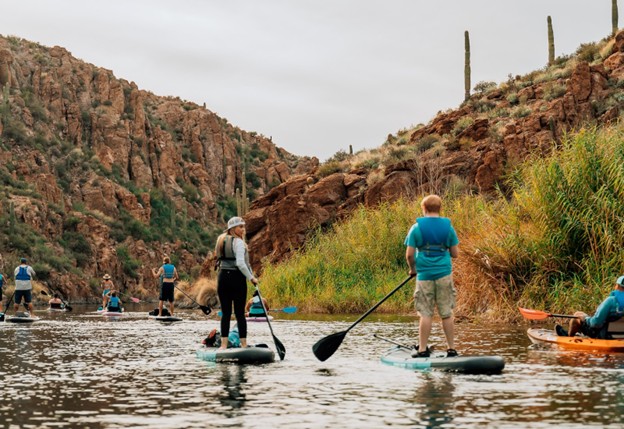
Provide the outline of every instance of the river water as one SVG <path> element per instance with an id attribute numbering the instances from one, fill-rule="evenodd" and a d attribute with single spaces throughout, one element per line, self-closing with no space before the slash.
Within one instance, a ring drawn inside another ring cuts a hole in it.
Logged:
<path id="1" fill-rule="evenodd" d="M 0 428 L 272 428 L 436 428 L 465 428 L 624 427 L 624 354 L 591 354 L 532 348 L 525 333 L 526 326 L 486 326 L 463 323 L 457 325 L 457 350 L 462 354 L 492 354 L 504 356 L 507 365 L 501 375 L 465 375 L 434 372 L 418 372 L 382 365 L 378 356 L 391 345 L 373 337 L 374 334 L 413 344 L 418 330 L 412 316 L 370 316 L 349 332 L 335 354 L 325 362 L 317 361 L 310 349 L 319 338 L 348 328 L 358 316 L 276 315 L 271 327 L 288 352 L 284 361 L 254 367 L 204 362 L 194 356 L 201 340 L 218 322 L 203 315 L 199 310 L 180 311 L 185 321 L 167 326 L 146 318 L 147 307 L 129 305 L 129 317 L 112 321 L 88 312 L 93 309 L 75 306 L 73 313 L 37 313 L 43 320 L 29 326 L 0 323 L 0 374 L 3 385 L 0 407 Z M 267 323 L 249 323 L 249 343 L 263 342 L 274 347 Z M 445 349 L 439 323 L 434 326 L 432 342 Z"/>

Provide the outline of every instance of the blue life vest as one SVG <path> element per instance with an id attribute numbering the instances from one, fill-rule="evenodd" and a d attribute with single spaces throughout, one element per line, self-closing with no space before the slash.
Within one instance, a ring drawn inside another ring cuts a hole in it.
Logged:
<path id="1" fill-rule="evenodd" d="M 28 267 L 20 266 L 19 269 L 19 271 L 15 278 L 17 279 L 15 280 L 31 280 L 31 276 L 30 275 L 28 272 Z"/>
<path id="2" fill-rule="evenodd" d="M 111 296 L 109 300 L 108 307 L 109 308 L 119 308 L 120 306 L 120 301 L 118 297 L 115 297 Z"/>
<path id="3" fill-rule="evenodd" d="M 261 315 L 265 315 L 265 312 L 259 297 L 257 296 L 259 295 L 254 295 L 253 299 L 252 304 L 250 307 L 249 314 L 251 316 Z"/>
<path id="4" fill-rule="evenodd" d="M 164 264 L 163 266 L 164 274 L 164 278 L 165 278 L 169 279 L 174 278 L 174 272 L 175 268 L 173 264 Z"/>
<path id="5" fill-rule="evenodd" d="M 0 288 L 2 288 L 4 283 L 4 278 L 2 274 L 0 274 Z"/>
<path id="6" fill-rule="evenodd" d="M 432 256 L 432 257 L 444 255 L 449 249 L 447 245 L 451 224 L 450 219 L 441 217 L 423 217 L 417 219 L 418 227 L 422 237 L 422 244 L 418 247 L 418 251 L 423 253 L 427 256 Z"/>

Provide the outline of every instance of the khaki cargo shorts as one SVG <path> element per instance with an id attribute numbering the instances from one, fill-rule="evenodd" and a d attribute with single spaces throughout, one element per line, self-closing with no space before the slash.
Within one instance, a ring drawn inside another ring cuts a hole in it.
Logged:
<path id="1" fill-rule="evenodd" d="M 434 308 L 438 308 L 438 313 L 443 320 L 451 316 L 456 303 L 456 293 L 451 273 L 451 275 L 446 276 L 435 280 L 418 280 L 414 294 L 415 302 L 415 309 L 419 312 L 421 316 L 429 317 L 433 317 L 434 313 Z"/>

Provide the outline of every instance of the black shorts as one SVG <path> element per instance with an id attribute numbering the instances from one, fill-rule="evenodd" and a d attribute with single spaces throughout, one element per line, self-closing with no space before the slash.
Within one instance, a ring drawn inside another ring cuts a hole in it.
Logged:
<path id="1" fill-rule="evenodd" d="M 165 301 L 174 302 L 174 283 L 162 283 L 159 299 L 161 301 Z"/>
<path id="2" fill-rule="evenodd" d="M 3 295 L 2 291 L 3 293 L 3 289 L 1 286 L 0 288 L 0 300 L 2 300 Z"/>
<path id="3" fill-rule="evenodd" d="M 21 302 L 22 298 L 24 298 L 25 303 L 28 304 L 32 302 L 32 290 L 16 290 L 15 293 L 15 304 L 19 305 Z"/>

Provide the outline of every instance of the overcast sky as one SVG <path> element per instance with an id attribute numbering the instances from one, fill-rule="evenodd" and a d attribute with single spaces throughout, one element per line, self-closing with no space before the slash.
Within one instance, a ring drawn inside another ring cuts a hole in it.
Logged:
<path id="1" fill-rule="evenodd" d="M 294 154 L 316 156 L 323 161 L 339 150 L 374 148 L 382 144 L 388 134 L 416 124 L 429 122 L 438 111 L 458 107 L 464 96 L 464 30 L 470 31 L 472 86 L 481 81 L 504 82 L 509 74 L 523 74 L 544 67 L 548 59 L 546 16 L 553 18 L 556 56 L 574 53 L 580 44 L 597 41 L 611 33 L 611 0 L 427 0 L 81 0 L 0 0 L 0 34 L 24 38 L 48 46 L 63 46 L 79 59 L 112 70 L 116 77 L 134 81 L 140 88 L 162 95 L 176 96 L 201 104 L 240 128 L 273 137 L 273 142 Z M 620 4 L 620 26 L 624 27 L 624 8 Z"/>

